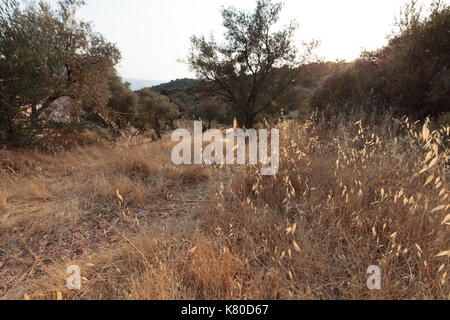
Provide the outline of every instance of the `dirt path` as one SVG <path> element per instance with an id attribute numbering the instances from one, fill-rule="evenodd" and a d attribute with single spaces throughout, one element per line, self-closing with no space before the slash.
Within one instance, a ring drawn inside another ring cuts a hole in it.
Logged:
<path id="1" fill-rule="evenodd" d="M 160 228 L 165 224 L 175 223 L 182 218 L 197 211 L 197 207 L 207 200 L 211 186 L 207 181 L 196 185 L 188 186 L 181 191 L 174 194 L 168 194 L 166 198 L 149 204 L 140 210 L 133 210 L 125 205 L 113 207 L 106 211 L 94 212 L 84 215 L 80 224 L 69 228 L 66 232 L 67 237 L 61 236 L 57 239 L 48 236 L 34 244 L 29 244 L 19 236 L 20 243 L 16 243 L 14 253 L 0 247 L 0 299 L 13 299 L 22 298 L 23 287 L 31 283 L 47 282 L 48 273 L 52 271 L 52 266 L 64 263 L 68 260 L 75 261 L 101 252 L 108 256 L 108 252 L 128 244 L 142 229 Z"/>

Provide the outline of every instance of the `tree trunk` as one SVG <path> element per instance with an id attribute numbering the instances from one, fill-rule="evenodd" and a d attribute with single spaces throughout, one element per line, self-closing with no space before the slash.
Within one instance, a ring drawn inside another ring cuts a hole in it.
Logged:
<path id="1" fill-rule="evenodd" d="M 168 125 L 170 130 L 173 131 L 175 130 L 174 120 L 170 119 L 168 121 Z"/>
<path id="2" fill-rule="evenodd" d="M 35 104 L 33 104 L 31 108 L 31 110 L 30 121 L 34 129 L 36 129 L 38 125 L 38 115 L 37 108 Z"/>
<path id="3" fill-rule="evenodd" d="M 18 138 L 17 132 L 14 126 L 15 125 L 10 122 L 12 121 L 8 121 L 7 127 L 6 130 L 6 139 L 5 144 L 9 146 L 16 146 Z"/>
<path id="4" fill-rule="evenodd" d="M 161 124 L 160 126 L 159 119 L 157 113 L 155 113 L 155 118 L 154 116 L 155 124 L 155 132 L 158 138 L 158 139 L 162 139 L 161 128 Z"/>
<path id="5" fill-rule="evenodd" d="M 255 117 L 250 115 L 251 114 L 245 113 L 245 117 L 244 121 L 245 129 L 252 129 L 254 126 L 254 121 Z"/>

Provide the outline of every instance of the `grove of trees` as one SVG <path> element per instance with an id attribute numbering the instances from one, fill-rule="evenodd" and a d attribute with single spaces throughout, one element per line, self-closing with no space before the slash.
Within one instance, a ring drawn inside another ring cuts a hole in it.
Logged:
<path id="1" fill-rule="evenodd" d="M 334 111 L 350 112 L 356 108 L 365 107 L 371 107 L 376 108 L 378 112 L 390 111 L 397 115 L 406 115 L 416 120 L 431 115 L 438 115 L 450 111 L 450 6 L 441 1 L 433 1 L 430 7 L 429 14 L 424 14 L 422 7 L 418 5 L 416 1 L 412 1 L 403 8 L 401 16 L 396 20 L 396 29 L 390 37 L 388 45 L 378 50 L 371 52 L 363 52 L 360 58 L 350 65 L 331 76 L 315 94 L 310 103 L 315 107 L 321 108 L 327 107 Z"/>
<path id="2" fill-rule="evenodd" d="M 219 44 L 213 37 L 192 36 L 188 63 L 199 79 L 180 79 L 155 87 L 132 91 L 129 83 L 123 83 L 115 68 L 121 58 L 118 47 L 93 30 L 90 24 L 76 18 L 77 10 L 86 3 L 82 0 L 60 0 L 53 6 L 43 0 L 28 2 L 14 0 L 0 0 L 0 146 L 15 147 L 36 146 L 43 140 L 63 132 L 78 132 L 93 124 L 107 128 L 114 133 L 154 130 L 156 138 L 160 138 L 165 130 L 175 129 L 175 119 L 203 119 L 205 131 L 216 122 L 231 124 L 236 117 L 240 125 L 250 129 L 265 119 L 278 119 L 282 113 L 296 110 L 327 109 L 335 113 L 352 113 L 355 109 L 389 111 L 416 119 L 448 113 L 450 109 L 450 6 L 439 0 L 432 1 L 428 14 L 413 0 L 403 9 L 386 46 L 376 51 L 366 51 L 354 62 L 322 63 L 312 54 L 318 42 L 304 43 L 301 52 L 294 42 L 295 23 L 280 27 L 279 20 L 283 4 L 269 0 L 257 0 L 255 9 L 251 12 L 225 7 L 221 12 L 225 29 L 224 42 Z M 58 123 L 52 115 L 55 102 L 64 97 L 74 104 L 77 114 L 71 123 Z"/>
<path id="3" fill-rule="evenodd" d="M 169 101 L 167 97 L 154 92 L 149 87 L 138 91 L 138 113 L 136 124 L 139 128 L 144 129 L 153 128 L 157 137 L 162 138 L 162 133 L 165 127 L 168 127 L 173 130 L 174 128 L 174 122 L 179 116 L 179 112 L 177 106 Z"/>
<path id="4" fill-rule="evenodd" d="M 56 136 L 58 132 L 77 131 L 88 123 L 96 123 L 117 132 L 129 126 L 144 128 L 154 128 L 160 137 L 163 124 L 173 128 L 173 121 L 178 115 L 176 108 L 168 102 L 166 98 L 155 93 L 150 104 L 148 96 L 131 91 L 129 84 L 124 84 L 114 68 L 122 57 L 116 45 L 106 40 L 101 34 L 94 32 L 90 24 L 76 19 L 76 11 L 85 4 L 83 0 L 61 0 L 54 7 L 42 0 L 29 3 L 25 3 L 14 0 L 1 0 L 0 7 L 0 145 L 11 147 L 34 146 L 50 136 Z M 73 117 L 73 123 L 56 123 L 50 114 L 55 103 L 60 97 L 68 97 L 80 110 L 80 117 Z"/>
<path id="5" fill-rule="evenodd" d="M 120 53 L 117 47 L 92 30 L 89 24 L 72 20 L 74 12 L 84 2 L 77 0 L 68 0 L 60 1 L 56 10 L 52 9 L 49 4 L 42 2 L 31 4 L 22 10 L 20 4 L 14 0 L 3 0 L 0 10 L 0 122 L 1 140 L 10 145 L 21 145 L 32 142 L 50 124 L 44 112 L 58 97 L 67 96 L 79 102 L 81 107 L 91 112 L 96 112 L 106 105 L 110 97 L 108 73 L 104 71 L 112 68 L 120 61 Z"/>
<path id="6" fill-rule="evenodd" d="M 226 30 L 225 37 L 225 43 L 219 44 L 212 36 L 209 40 L 202 36 L 192 36 L 191 41 L 192 47 L 189 58 L 189 65 L 198 77 L 209 80 L 213 85 L 209 87 L 210 93 L 222 96 L 228 103 L 239 122 L 248 128 L 252 128 L 259 116 L 267 112 L 279 114 L 282 106 L 279 102 L 286 93 L 295 86 L 300 65 L 309 60 L 312 49 L 316 46 L 315 42 L 310 43 L 300 58 L 293 40 L 296 24 L 292 22 L 287 26 L 276 29 L 282 7 L 282 3 L 274 3 L 269 0 L 257 0 L 254 12 L 241 11 L 234 8 L 226 8 L 222 9 L 223 24 Z"/>

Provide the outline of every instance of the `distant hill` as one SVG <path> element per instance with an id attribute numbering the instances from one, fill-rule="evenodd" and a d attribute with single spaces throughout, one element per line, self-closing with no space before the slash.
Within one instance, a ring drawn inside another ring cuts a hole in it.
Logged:
<path id="1" fill-rule="evenodd" d="M 151 87 L 161 84 L 164 81 L 149 80 L 141 79 L 127 78 L 123 78 L 122 81 L 125 82 L 129 82 L 131 85 L 131 89 L 134 91 L 142 89 L 142 88 Z"/>
<path id="2" fill-rule="evenodd" d="M 183 78 L 185 79 L 179 79 L 171 81 L 170 82 L 152 86 L 151 89 L 152 91 L 160 93 L 165 90 L 178 89 L 184 89 L 189 87 L 199 82 L 201 80 L 195 79 Z"/>

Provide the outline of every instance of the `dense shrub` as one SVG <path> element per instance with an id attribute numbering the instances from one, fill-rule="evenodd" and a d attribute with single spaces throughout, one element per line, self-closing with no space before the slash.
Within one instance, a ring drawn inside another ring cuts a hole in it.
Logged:
<path id="1" fill-rule="evenodd" d="M 450 30 L 450 6 L 434 1 L 430 9 L 430 14 L 424 18 L 421 14 L 421 9 L 413 1 L 404 8 L 401 16 L 396 25 L 398 30 L 390 37 L 388 45 L 381 49 L 373 52 L 363 52 L 360 58 L 345 70 L 336 73 L 317 91 L 312 99 L 313 107 L 331 107 L 335 110 L 341 110 L 345 107 L 349 111 L 358 106 L 376 105 L 378 109 L 383 110 L 391 109 L 401 115 L 405 114 L 414 118 L 423 118 L 429 115 L 437 115 L 449 110 L 450 92 L 450 36 L 448 30 Z"/>

